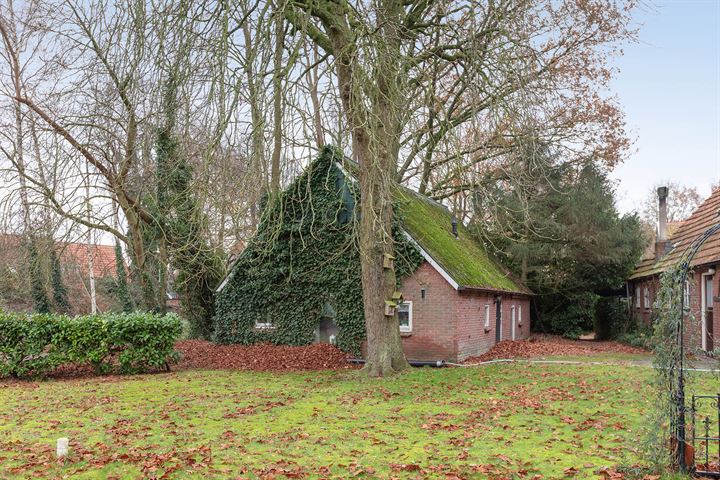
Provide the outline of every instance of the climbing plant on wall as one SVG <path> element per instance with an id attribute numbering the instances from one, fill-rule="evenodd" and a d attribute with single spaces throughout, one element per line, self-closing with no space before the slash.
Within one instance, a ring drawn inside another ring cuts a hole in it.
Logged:
<path id="1" fill-rule="evenodd" d="M 33 301 L 34 311 L 38 313 L 50 313 L 50 303 L 45 286 L 43 272 L 42 258 L 38 250 L 37 240 L 31 236 L 27 243 L 27 249 L 31 289 L 31 294 Z"/>
<path id="2" fill-rule="evenodd" d="M 357 204 L 358 194 L 354 180 L 346 178 L 344 172 L 334 164 L 342 160 L 341 154 L 331 147 L 325 147 L 319 157 L 284 191 L 269 199 L 264 209 L 258 231 L 232 269 L 226 285 L 216 297 L 215 340 L 221 343 L 254 343 L 265 341 L 277 344 L 301 345 L 313 342 L 323 306 L 328 303 L 336 313 L 335 322 L 339 328 L 338 347 L 356 354 L 365 335 L 359 254 L 356 239 Z M 396 243 L 395 267 L 398 279 L 402 279 L 417 269 L 423 259 L 416 247 L 404 236 L 396 218 L 393 233 Z M 256 324 L 270 324 L 273 328 L 255 328 Z"/>

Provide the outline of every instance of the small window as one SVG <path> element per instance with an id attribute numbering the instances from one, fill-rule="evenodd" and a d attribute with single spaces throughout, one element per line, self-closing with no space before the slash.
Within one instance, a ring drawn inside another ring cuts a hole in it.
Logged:
<path id="1" fill-rule="evenodd" d="M 635 305 L 638 310 L 641 306 L 640 294 L 641 294 L 640 290 L 640 286 L 636 286 L 635 291 Z"/>
<path id="2" fill-rule="evenodd" d="M 484 307 L 484 327 L 487 329 L 491 328 L 490 327 L 490 306 L 491 305 L 487 304 Z"/>
<path id="3" fill-rule="evenodd" d="M 644 287 L 643 292 L 644 306 L 645 310 L 650 308 L 650 295 L 648 287 Z"/>
<path id="4" fill-rule="evenodd" d="M 274 326 L 270 317 L 268 316 L 263 323 L 260 319 L 256 319 L 255 324 L 255 328 L 258 329 L 272 329 Z"/>
<path id="5" fill-rule="evenodd" d="M 704 277 L 706 282 L 705 293 L 706 296 L 705 301 L 706 308 L 713 308 L 714 297 L 713 286 L 713 275 L 708 275 Z"/>
<path id="6" fill-rule="evenodd" d="M 412 332 L 412 302 L 404 302 L 399 304 L 397 308 L 397 314 L 399 322 L 400 330 L 402 332 Z"/>
<path id="7" fill-rule="evenodd" d="M 685 310 L 689 310 L 690 306 L 690 284 L 689 280 L 686 280 L 685 282 L 683 294 L 683 302 Z"/>
<path id="8" fill-rule="evenodd" d="M 522 307 L 520 304 L 518 307 L 518 316 L 517 323 L 518 321 L 518 326 L 522 326 Z"/>

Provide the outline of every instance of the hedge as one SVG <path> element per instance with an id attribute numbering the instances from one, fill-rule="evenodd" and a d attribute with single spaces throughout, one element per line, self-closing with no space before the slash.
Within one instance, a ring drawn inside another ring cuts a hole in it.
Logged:
<path id="1" fill-rule="evenodd" d="M 173 346 L 181 335 L 182 327 L 181 320 L 174 314 L 162 315 L 137 312 L 133 313 L 92 315 L 73 317 L 63 315 L 0 313 L 0 377 L 9 376 L 17 377 L 40 376 L 63 364 L 90 364 L 97 373 L 137 373 L 160 368 L 168 368 L 169 362 L 178 359 Z"/>

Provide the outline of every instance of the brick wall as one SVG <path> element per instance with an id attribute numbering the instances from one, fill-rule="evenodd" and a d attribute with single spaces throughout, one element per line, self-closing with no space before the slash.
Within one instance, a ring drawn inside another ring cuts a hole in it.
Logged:
<path id="1" fill-rule="evenodd" d="M 404 280 L 401 289 L 406 301 L 412 302 L 413 317 L 412 333 L 403 334 L 403 345 L 407 358 L 413 360 L 443 360 L 455 362 L 484 353 L 495 344 L 496 310 L 493 294 L 474 291 L 457 291 L 428 263 L 424 262 L 414 274 Z M 512 340 L 512 307 L 515 306 L 515 339 L 528 338 L 530 330 L 530 306 L 528 297 L 522 296 L 503 295 L 502 310 L 502 340 Z M 485 305 L 490 306 L 490 317 L 489 328 L 485 328 Z M 426 297 L 421 296 L 424 288 Z"/>
<path id="2" fill-rule="evenodd" d="M 693 350 L 701 348 L 702 344 L 701 330 L 702 320 L 702 284 L 705 278 L 703 274 L 707 273 L 711 266 L 697 267 L 688 278 L 689 288 L 689 306 L 694 318 L 686 317 L 685 342 L 686 348 Z M 630 282 L 630 292 L 633 315 L 646 325 L 650 325 L 652 318 L 652 308 L 644 308 L 643 291 L 645 287 L 649 288 L 651 305 L 654 303 L 659 286 L 659 277 L 651 277 Z M 712 340 L 719 337 L 720 329 L 720 302 L 716 301 L 720 293 L 720 276 L 717 272 L 720 265 L 715 265 L 716 272 L 713 276 L 713 300 L 712 336 L 707 345 L 709 350 L 720 347 L 720 342 Z M 636 289 L 639 285 L 640 289 L 640 306 L 638 307 L 636 301 Z"/>
<path id="3" fill-rule="evenodd" d="M 651 325 L 652 319 L 652 304 L 654 303 L 659 284 L 657 277 L 650 277 L 648 278 L 635 280 L 630 285 L 631 305 L 633 315 L 638 321 L 647 326 Z M 644 289 L 648 287 L 650 303 L 650 308 L 645 308 L 644 297 Z M 637 287 L 639 287 L 639 306 L 637 302 Z"/>
<path id="4" fill-rule="evenodd" d="M 428 263 L 424 262 L 414 273 L 402 282 L 401 288 L 405 301 L 412 301 L 412 332 L 408 334 L 403 333 L 403 346 L 406 356 L 410 360 L 440 360 L 455 361 L 457 348 L 455 339 L 456 319 L 454 313 L 454 303 L 457 293 L 449 283 Z M 425 298 L 422 298 L 421 289 L 425 289 Z"/>
<path id="5" fill-rule="evenodd" d="M 714 291 L 713 314 L 713 326 L 712 333 L 713 331 L 712 346 L 714 350 L 720 350 L 720 264 L 715 265 L 716 273 L 714 276 Z"/>
<path id="6" fill-rule="evenodd" d="M 458 348 L 457 356 L 460 361 L 470 357 L 480 355 L 486 352 L 496 343 L 496 312 L 495 295 L 490 293 L 471 291 L 462 291 L 457 293 L 456 302 L 456 310 L 457 326 L 456 333 Z M 530 302 L 529 297 L 506 294 L 502 295 L 501 316 L 502 340 L 520 340 L 528 337 L 530 332 Z M 490 316 L 488 324 L 486 327 L 485 307 L 489 306 Z M 513 325 L 513 309 L 515 313 Z"/>

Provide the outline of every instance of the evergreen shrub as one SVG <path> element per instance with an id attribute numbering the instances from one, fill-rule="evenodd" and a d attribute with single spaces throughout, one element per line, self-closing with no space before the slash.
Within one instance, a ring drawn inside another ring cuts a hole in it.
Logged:
<path id="1" fill-rule="evenodd" d="M 629 311 L 627 300 L 619 297 L 604 297 L 598 299 L 595 308 L 594 320 L 596 339 L 601 340 L 605 340 L 614 339 L 627 334 L 637 331 L 636 323 Z"/>
<path id="2" fill-rule="evenodd" d="M 90 364 L 98 374 L 118 371 L 122 373 L 137 373 L 168 366 L 168 362 L 178 359 L 173 346 L 182 333 L 181 320 L 175 314 L 160 315 L 149 313 L 136 312 L 127 314 L 105 314 L 71 317 L 63 315 L 37 314 L 0 313 L 0 376 L 26 377 L 33 376 L 43 376 L 61 364 Z"/>
<path id="3" fill-rule="evenodd" d="M 584 292 L 567 299 L 566 303 L 559 308 L 544 314 L 542 323 L 549 332 L 561 334 L 566 337 L 571 338 L 577 338 L 582 334 L 591 330 L 594 326 L 595 308 L 599 296 L 590 292 Z"/>

